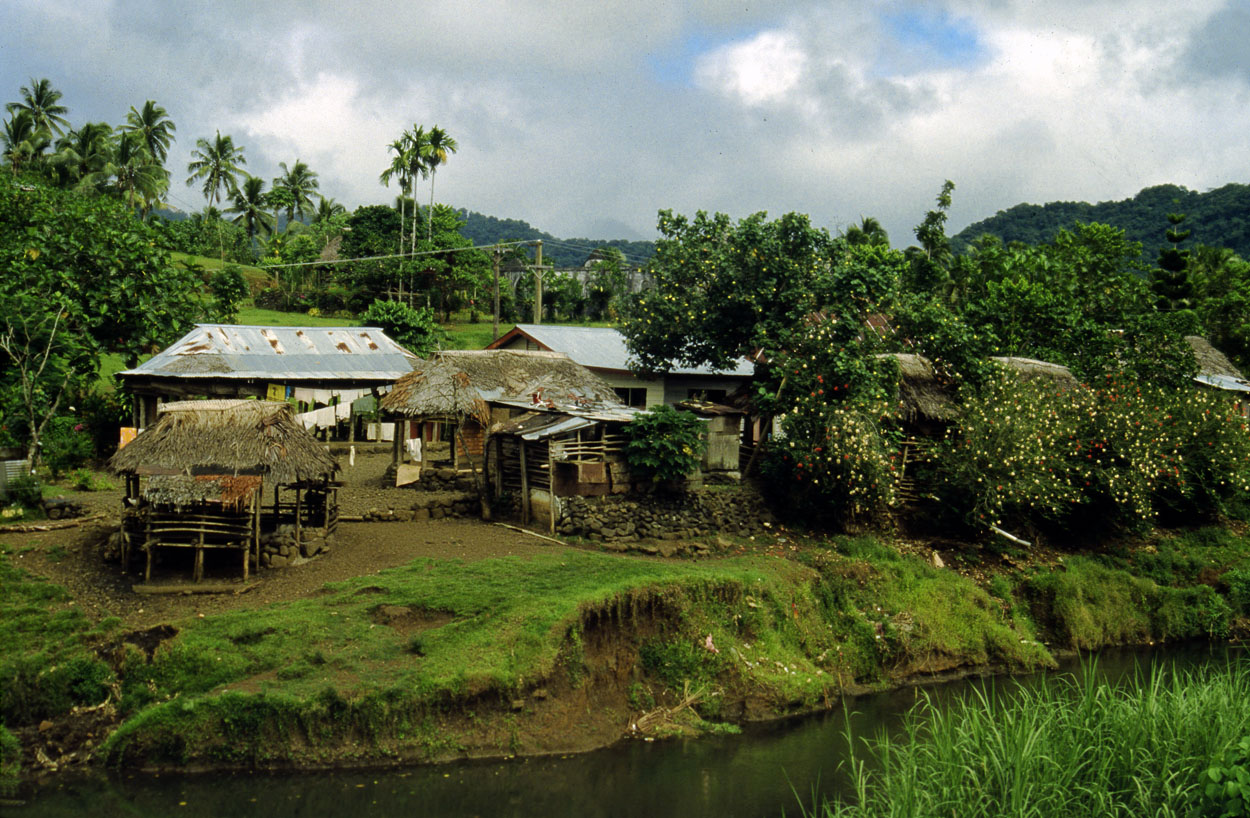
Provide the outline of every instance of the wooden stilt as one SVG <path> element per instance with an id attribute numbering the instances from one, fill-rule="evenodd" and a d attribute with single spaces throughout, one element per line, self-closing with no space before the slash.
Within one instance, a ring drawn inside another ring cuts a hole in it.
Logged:
<path id="1" fill-rule="evenodd" d="M 521 521 L 523 525 L 529 522 L 530 508 L 530 501 L 528 481 L 526 451 L 525 441 L 522 439 L 518 439 L 519 447 L 520 470 L 521 476 Z"/>

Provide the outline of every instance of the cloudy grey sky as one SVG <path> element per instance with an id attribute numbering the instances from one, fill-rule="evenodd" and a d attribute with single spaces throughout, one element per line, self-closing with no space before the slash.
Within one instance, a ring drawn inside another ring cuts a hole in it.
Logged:
<path id="1" fill-rule="evenodd" d="M 955 0 L 907 3 L 690 0 L 563 2 L 536 0 L 350 0 L 3 0 L 0 4 L 0 100 L 14 100 L 30 78 L 47 77 L 64 95 L 72 123 L 121 120 L 148 97 L 166 107 L 177 125 L 172 202 L 192 211 L 205 205 L 198 190 L 182 184 L 193 143 L 219 129 L 244 146 L 250 172 L 272 179 L 279 163 L 302 159 L 321 175 L 323 192 L 352 207 L 394 198 L 376 179 L 389 161 L 385 146 L 413 123 L 443 126 L 461 147 L 437 176 L 437 200 L 501 217 L 519 218 L 561 237 L 655 237 L 656 211 L 808 212 L 816 224 L 838 230 L 866 215 L 881 219 L 897 246 L 904 246 L 947 177 L 957 184 L 950 226 L 955 229 L 1022 201 L 1121 199 L 1148 185 L 1170 182 L 1201 190 L 1250 179 L 1250 8 L 1245 0 Z"/>

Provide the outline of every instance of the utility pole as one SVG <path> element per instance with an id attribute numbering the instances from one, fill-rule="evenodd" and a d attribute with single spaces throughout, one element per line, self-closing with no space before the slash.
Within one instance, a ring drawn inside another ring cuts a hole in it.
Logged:
<path id="1" fill-rule="evenodd" d="M 500 300 L 500 263 L 501 251 L 497 246 L 494 251 L 493 262 L 494 283 L 493 302 L 493 340 L 498 340 L 499 336 Z"/>
<path id="2" fill-rule="evenodd" d="M 535 275 L 534 320 L 534 324 L 542 324 L 542 240 L 536 240 Z"/>

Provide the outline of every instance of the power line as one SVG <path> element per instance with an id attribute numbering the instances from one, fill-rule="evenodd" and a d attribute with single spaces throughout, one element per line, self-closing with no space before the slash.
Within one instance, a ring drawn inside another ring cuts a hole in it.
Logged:
<path id="1" fill-rule="evenodd" d="M 414 257 L 475 250 L 489 250 L 503 247 L 534 244 L 534 240 L 503 242 L 488 245 L 460 247 L 405 253 L 344 259 L 278 264 L 266 264 L 260 269 L 283 269 L 295 267 L 318 266 L 328 266 L 340 264 L 397 259 L 416 258 Z"/>

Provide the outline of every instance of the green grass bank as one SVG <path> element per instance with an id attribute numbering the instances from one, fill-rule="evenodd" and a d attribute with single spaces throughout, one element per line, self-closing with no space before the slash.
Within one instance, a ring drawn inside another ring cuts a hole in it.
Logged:
<path id="1" fill-rule="evenodd" d="M 918 549 L 868 536 L 804 540 L 781 559 L 760 544 L 740 556 L 696 561 L 665 561 L 557 547 L 539 556 L 466 562 L 425 560 L 343 582 L 296 601 L 187 619 L 148 631 L 129 633 L 115 620 L 88 621 L 65 590 L 40 582 L 21 570 L 22 549 L 9 546 L 0 555 L 0 713 L 4 726 L 25 743 L 41 722 L 105 703 L 113 718 L 93 758 L 117 767 L 270 768 L 426 762 L 459 758 L 571 752 L 611 743 L 627 733 L 661 736 L 732 728 L 736 724 L 834 706 L 841 694 L 878 689 L 937 674 L 987 670 L 1022 671 L 1050 667 L 1059 651 L 1245 633 L 1250 602 L 1247 540 L 1226 528 L 1169 534 L 1098 554 L 1066 555 L 1054 564 L 992 564 L 986 555 L 979 577 L 936 566 Z"/>

